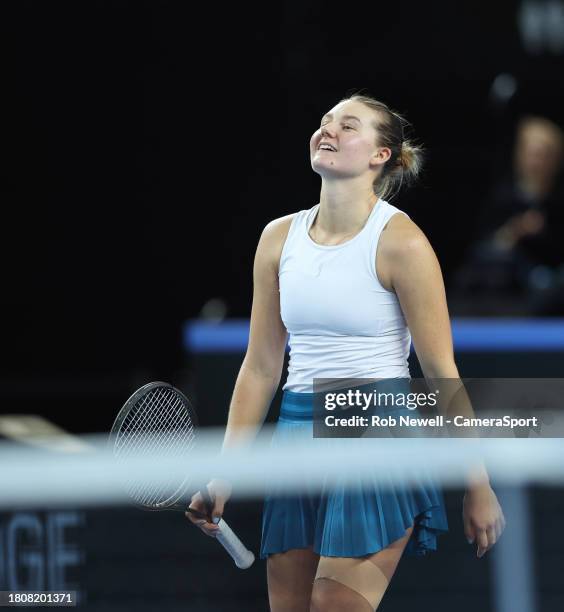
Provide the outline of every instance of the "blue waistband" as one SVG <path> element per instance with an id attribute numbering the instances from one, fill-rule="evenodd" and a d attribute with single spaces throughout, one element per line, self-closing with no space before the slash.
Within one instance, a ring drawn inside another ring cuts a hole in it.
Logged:
<path id="1" fill-rule="evenodd" d="M 313 416 L 315 397 L 323 398 L 326 393 L 311 393 L 305 392 L 301 393 L 284 390 L 283 395 L 280 413 L 280 419 L 303 421 L 312 420 Z M 348 387 L 344 389 L 357 389 L 360 391 L 368 392 L 376 389 L 380 392 L 405 392 L 409 385 L 409 379 L 403 378 L 397 379 L 384 379 L 363 385 Z"/>
<path id="2" fill-rule="evenodd" d="M 314 393 L 299 393 L 288 391 L 284 391 L 282 401 L 280 413 L 280 419 L 293 420 L 312 420 L 313 416 Z"/>

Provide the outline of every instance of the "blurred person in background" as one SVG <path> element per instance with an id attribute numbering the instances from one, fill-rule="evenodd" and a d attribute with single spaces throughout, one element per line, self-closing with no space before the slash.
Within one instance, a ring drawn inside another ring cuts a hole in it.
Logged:
<path id="1" fill-rule="evenodd" d="M 564 186 L 562 180 L 564 152 L 564 134 L 558 125 L 543 117 L 529 116 L 521 119 L 517 127 L 512 173 L 497 180 L 478 218 L 476 240 L 472 245 L 466 262 L 456 276 L 455 285 L 457 289 L 466 292 L 524 297 L 523 310 L 532 314 L 557 314 L 548 311 L 556 307 L 558 287 L 564 277 L 564 242 L 561 237 L 564 227 Z"/>

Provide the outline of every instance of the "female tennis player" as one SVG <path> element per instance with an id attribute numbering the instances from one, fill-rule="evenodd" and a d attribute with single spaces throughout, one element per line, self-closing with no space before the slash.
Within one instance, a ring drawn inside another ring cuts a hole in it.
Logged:
<path id="1" fill-rule="evenodd" d="M 223 448 L 227 449 L 246 442 L 241 429 L 259 431 L 280 381 L 288 331 L 290 335 L 290 360 L 276 436 L 283 436 L 312 418 L 313 378 L 384 379 L 409 378 L 408 356 L 412 339 L 425 379 L 458 378 L 442 275 L 435 253 L 420 228 L 402 211 L 386 201 L 402 184 L 417 177 L 422 151 L 404 138 L 405 120 L 382 103 L 368 96 L 355 95 L 344 99 L 324 115 L 310 142 L 311 166 L 321 177 L 320 202 L 313 207 L 275 220 L 266 226 L 259 241 L 254 266 L 254 289 L 248 349 L 234 387 Z M 432 483 L 406 490 L 337 488 L 314 496 L 266 497 L 263 516 L 261 557 L 266 558 L 269 599 L 272 612 L 330 611 L 367 612 L 377 609 L 403 553 L 421 555 L 436 549 L 437 537 L 448 530 L 442 494 Z M 504 528 L 504 517 L 486 473 L 469 479 L 463 502 L 464 529 L 469 542 L 476 542 L 478 558 L 493 546 Z M 214 536 L 230 492 L 228 484 L 215 479 L 207 485 L 214 500 L 213 523 L 186 515 L 208 535 Z M 191 508 L 206 511 L 199 493 L 192 500 Z"/>

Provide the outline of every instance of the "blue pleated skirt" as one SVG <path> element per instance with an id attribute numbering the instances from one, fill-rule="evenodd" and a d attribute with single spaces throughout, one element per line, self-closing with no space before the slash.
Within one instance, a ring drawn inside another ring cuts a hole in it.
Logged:
<path id="1" fill-rule="evenodd" d="M 385 487 L 375 481 L 373 485 L 365 480 L 356 484 L 347 480 L 347 483 L 332 482 L 320 491 L 304 492 L 297 495 L 279 495 L 272 486 L 267 488 L 263 510 L 262 527 L 261 558 L 267 558 L 269 554 L 310 547 L 321 556 L 346 557 L 359 557 L 378 552 L 404 536 L 407 528 L 415 526 L 404 554 L 421 556 L 437 549 L 437 536 L 448 531 L 443 495 L 435 480 L 431 476 L 407 487 L 392 484 Z M 313 434 L 313 393 L 298 393 L 284 391 L 280 415 L 272 441 L 273 446 L 284 439 Z"/>

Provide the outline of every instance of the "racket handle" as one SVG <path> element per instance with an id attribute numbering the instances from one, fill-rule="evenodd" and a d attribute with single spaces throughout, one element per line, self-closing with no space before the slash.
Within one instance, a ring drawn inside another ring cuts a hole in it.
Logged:
<path id="1" fill-rule="evenodd" d="M 248 550 L 237 536 L 223 519 L 220 519 L 218 524 L 219 532 L 217 536 L 217 539 L 231 556 L 238 568 L 245 569 L 249 568 L 254 563 L 255 557 L 252 551 Z"/>

